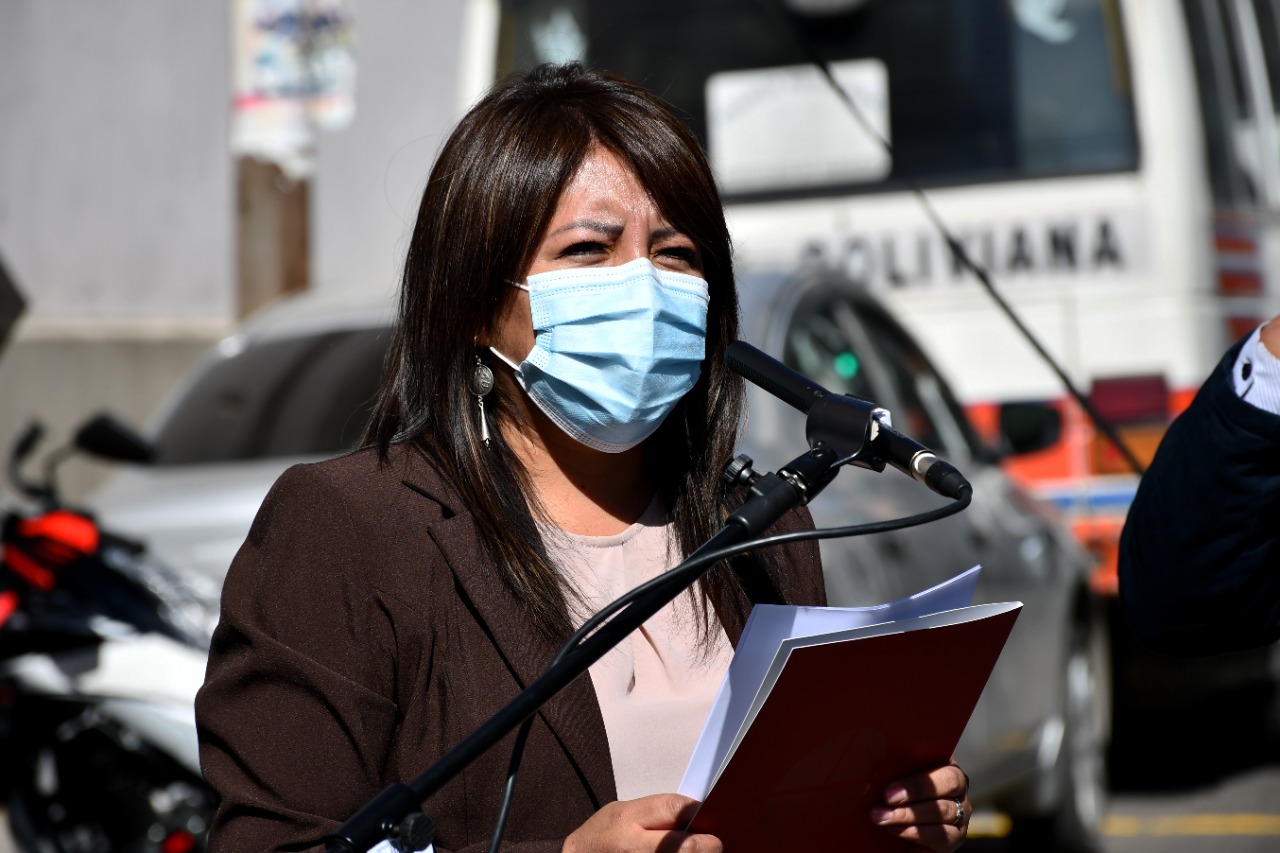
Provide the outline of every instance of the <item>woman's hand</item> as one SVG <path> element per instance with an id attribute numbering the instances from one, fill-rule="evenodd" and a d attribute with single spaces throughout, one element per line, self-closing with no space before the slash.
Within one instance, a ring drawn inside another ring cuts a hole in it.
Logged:
<path id="1" fill-rule="evenodd" d="M 953 851 L 966 840 L 971 811 L 968 796 L 968 778 L 958 766 L 951 764 L 925 773 L 918 774 L 890 784 L 884 790 L 882 803 L 871 810 L 871 820 L 896 836 L 935 851 Z"/>
<path id="2" fill-rule="evenodd" d="M 659 794 L 626 801 L 615 801 L 604 806 L 566 838 L 562 853 L 722 853 L 723 847 L 718 839 L 711 835 L 684 833 L 682 828 L 687 825 L 698 805 L 697 801 L 675 794 Z"/>

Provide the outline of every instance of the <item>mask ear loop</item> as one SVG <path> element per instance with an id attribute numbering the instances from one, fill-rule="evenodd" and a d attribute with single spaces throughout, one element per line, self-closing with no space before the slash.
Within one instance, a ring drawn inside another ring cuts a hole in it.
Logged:
<path id="1" fill-rule="evenodd" d="M 491 439 L 488 426 L 484 402 L 484 397 L 490 393 L 494 385 L 494 376 L 491 369 L 481 361 L 478 352 L 475 356 L 475 366 L 469 381 L 469 389 L 476 398 L 478 407 L 481 430 L 481 438 L 486 447 L 491 446 Z"/>

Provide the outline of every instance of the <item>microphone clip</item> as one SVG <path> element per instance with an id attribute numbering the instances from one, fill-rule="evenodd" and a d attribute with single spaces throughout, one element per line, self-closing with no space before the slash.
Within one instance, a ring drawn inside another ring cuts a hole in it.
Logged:
<path id="1" fill-rule="evenodd" d="M 881 421 L 888 418 L 888 412 L 871 401 L 849 395 L 827 393 L 815 400 L 808 411 L 806 422 L 806 438 L 811 448 L 826 447 L 833 451 L 840 464 L 850 464 L 880 473 L 886 466 L 886 461 L 873 449 L 873 441 Z"/>

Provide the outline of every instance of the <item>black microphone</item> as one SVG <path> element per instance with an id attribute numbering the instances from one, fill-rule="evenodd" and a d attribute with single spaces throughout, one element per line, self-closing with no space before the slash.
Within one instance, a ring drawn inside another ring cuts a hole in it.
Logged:
<path id="1" fill-rule="evenodd" d="M 831 394 L 828 390 L 755 347 L 743 341 L 734 341 L 726 349 L 726 363 L 735 372 L 807 415 L 815 403 Z"/>
<path id="2" fill-rule="evenodd" d="M 742 341 L 734 341 L 726 349 L 726 362 L 732 370 L 810 417 L 805 430 L 812 446 L 816 442 L 836 444 L 839 450 L 849 451 L 840 445 L 852 440 L 860 445 L 848 455 L 859 464 L 881 470 L 886 463 L 944 496 L 956 500 L 973 489 L 956 468 L 919 443 L 889 427 L 883 420 L 889 413 L 871 402 L 848 395 L 835 394 L 753 346 Z M 866 444 L 879 462 L 879 466 L 862 458 Z"/>
<path id="3" fill-rule="evenodd" d="M 896 431 L 880 420 L 876 420 L 872 428 L 871 444 L 875 451 L 886 463 L 922 483 L 937 493 L 954 500 L 959 500 L 964 492 L 972 492 L 972 487 L 954 466 L 938 457 L 932 451 L 910 438 Z"/>

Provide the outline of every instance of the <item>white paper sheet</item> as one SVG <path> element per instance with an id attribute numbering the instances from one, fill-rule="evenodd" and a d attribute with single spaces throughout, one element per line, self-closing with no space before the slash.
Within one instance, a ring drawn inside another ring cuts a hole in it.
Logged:
<path id="1" fill-rule="evenodd" d="M 398 853 L 389 840 L 384 840 L 374 847 L 369 849 L 366 853 Z M 415 853 L 434 853 L 434 845 L 427 845 L 429 846 Z"/>

